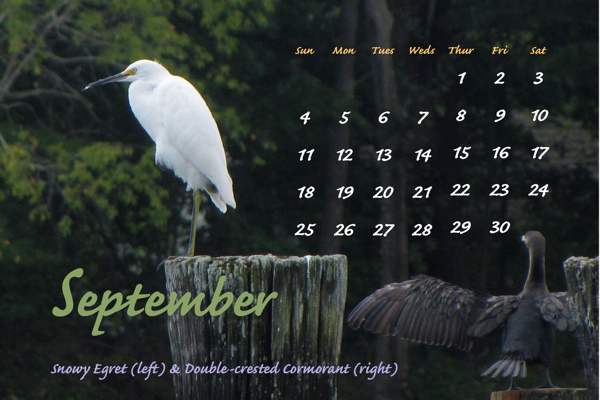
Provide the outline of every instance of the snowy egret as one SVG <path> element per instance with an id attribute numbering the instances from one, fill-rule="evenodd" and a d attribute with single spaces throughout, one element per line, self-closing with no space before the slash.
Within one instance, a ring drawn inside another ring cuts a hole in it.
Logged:
<path id="1" fill-rule="evenodd" d="M 232 185 L 232 180 L 228 172 L 225 153 L 217 125 L 206 103 L 194 86 L 182 77 L 171 75 L 167 69 L 157 62 L 146 60 L 140 60 L 133 63 L 122 72 L 89 84 L 83 90 L 113 82 L 131 82 L 128 92 L 130 106 L 138 121 L 156 144 L 155 163 L 171 170 L 187 184 L 187 190 L 192 190 L 194 207 L 193 211 L 188 256 L 194 256 L 196 232 L 196 222 L 201 200 L 200 189 L 205 190 L 219 210 L 223 213 L 227 211 L 227 205 L 236 208 Z"/>

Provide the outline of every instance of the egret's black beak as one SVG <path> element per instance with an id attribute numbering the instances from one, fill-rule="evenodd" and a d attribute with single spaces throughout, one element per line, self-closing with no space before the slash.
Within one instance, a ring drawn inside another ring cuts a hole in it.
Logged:
<path id="1" fill-rule="evenodd" d="M 118 82 L 123 80 L 130 76 L 131 74 L 126 71 L 114 75 L 109 77 L 104 78 L 89 84 L 81 91 L 84 91 L 93 87 L 102 85 L 114 82 Z"/>

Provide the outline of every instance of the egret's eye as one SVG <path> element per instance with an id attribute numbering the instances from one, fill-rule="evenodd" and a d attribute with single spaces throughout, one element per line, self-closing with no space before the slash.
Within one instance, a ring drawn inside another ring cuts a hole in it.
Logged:
<path id="1" fill-rule="evenodd" d="M 137 72 L 137 67 L 136 69 L 135 67 L 131 69 L 131 72 L 134 74 L 138 73 Z"/>

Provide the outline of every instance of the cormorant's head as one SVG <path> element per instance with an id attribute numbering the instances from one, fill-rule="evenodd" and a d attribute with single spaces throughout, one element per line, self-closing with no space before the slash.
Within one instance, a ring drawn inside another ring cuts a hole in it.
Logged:
<path id="1" fill-rule="evenodd" d="M 539 232 L 537 231 L 530 231 L 523 235 L 521 239 L 529 249 L 541 247 L 542 248 L 546 247 L 545 246 L 545 239 L 543 235 Z"/>

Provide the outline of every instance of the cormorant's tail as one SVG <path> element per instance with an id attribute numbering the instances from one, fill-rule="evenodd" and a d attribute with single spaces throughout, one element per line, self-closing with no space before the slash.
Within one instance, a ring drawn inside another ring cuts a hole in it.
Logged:
<path id="1" fill-rule="evenodd" d="M 518 376 L 522 378 L 526 376 L 527 373 L 526 362 L 522 360 L 501 359 L 489 367 L 486 371 L 482 373 L 482 377 L 491 374 L 492 374 L 492 377 L 496 377 L 501 374 L 504 377 L 516 377 Z"/>

